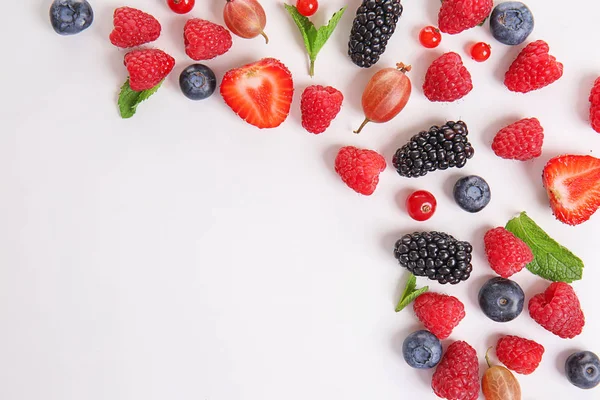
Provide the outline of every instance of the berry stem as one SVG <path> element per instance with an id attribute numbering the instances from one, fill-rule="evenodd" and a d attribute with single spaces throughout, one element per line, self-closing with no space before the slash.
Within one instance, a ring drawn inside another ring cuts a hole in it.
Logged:
<path id="1" fill-rule="evenodd" d="M 265 38 L 266 42 L 267 45 L 269 43 L 269 39 L 265 32 L 263 31 L 261 31 L 260 34 Z"/>
<path id="2" fill-rule="evenodd" d="M 354 131 L 355 134 L 360 134 L 362 130 L 370 121 L 368 118 L 365 118 L 365 119 L 360 126 L 359 129 Z"/>
<path id="3" fill-rule="evenodd" d="M 486 352 L 485 359 L 488 366 L 488 368 L 490 368 L 492 367 L 489 357 L 489 352 L 493 347 L 494 346 L 490 347 L 489 347 Z"/>
<path id="4" fill-rule="evenodd" d="M 397 69 L 404 73 L 411 71 L 412 68 L 411 65 L 405 65 L 405 64 L 401 62 L 396 64 Z"/>

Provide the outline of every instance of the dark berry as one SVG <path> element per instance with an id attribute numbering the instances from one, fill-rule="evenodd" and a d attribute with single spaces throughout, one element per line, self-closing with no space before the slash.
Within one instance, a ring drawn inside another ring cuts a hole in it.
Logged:
<path id="1" fill-rule="evenodd" d="M 180 87 L 184 95 L 190 99 L 195 100 L 201 100 L 210 97 L 214 92 L 217 85 L 217 81 L 215 75 L 211 69 L 204 65 L 200 64 L 192 64 L 185 69 L 181 74 L 179 79 Z"/>
<path id="2" fill-rule="evenodd" d="M 487 206 L 491 199 L 491 192 L 489 186 L 485 180 L 478 176 L 473 175 L 471 176 L 463 177 L 456 182 L 453 192 L 455 200 L 460 207 L 466 211 L 473 213 L 479 212 Z"/>
<path id="3" fill-rule="evenodd" d="M 500 277 L 496 277 L 489 280 L 483 285 L 479 292 L 479 304 L 484 314 L 494 321 L 499 322 L 505 322 L 512 321 L 520 315 L 524 306 L 524 293 L 521 287 L 514 281 Z"/>
<path id="4" fill-rule="evenodd" d="M 435 367 L 440 361 L 442 354 L 442 345 L 439 339 L 433 334 L 426 330 L 421 330 L 412 333 L 404 340 L 402 349 L 404 358 L 408 365 L 414 368 L 423 369 L 429 369 Z"/>
<path id="5" fill-rule="evenodd" d="M 490 18 L 490 26 L 491 32 L 495 39 L 504 44 L 509 45 L 518 45 L 524 42 L 534 29 L 534 18 L 529 8 L 523 3 L 515 1 L 510 1 L 498 4 L 492 12 Z"/>
<path id="6" fill-rule="evenodd" d="M 91 5 L 85 0 L 54 0 L 50 8 L 50 12 L 49 13 L 52 26 L 57 33 L 61 35 L 72 35 L 80 33 L 91 26 L 94 18 L 94 14 Z"/>
<path id="7" fill-rule="evenodd" d="M 582 389 L 590 389 L 600 385 L 600 360 L 597 355 L 589 351 L 582 351 L 573 354 L 568 357 L 565 364 L 566 375 L 569 381 L 574 385 Z"/>

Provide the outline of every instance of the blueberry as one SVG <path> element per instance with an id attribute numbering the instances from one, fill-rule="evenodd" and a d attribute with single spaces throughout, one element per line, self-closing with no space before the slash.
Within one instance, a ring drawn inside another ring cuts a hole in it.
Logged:
<path id="1" fill-rule="evenodd" d="M 521 287 L 515 281 L 499 277 L 488 280 L 482 287 L 479 293 L 479 304 L 484 314 L 494 321 L 499 322 L 505 322 L 512 321 L 520 315 L 523 309 L 524 303 L 524 293 Z"/>
<path id="2" fill-rule="evenodd" d="M 50 20 L 53 27 L 56 32 L 61 35 L 72 35 L 80 33 L 91 26 L 94 18 L 94 14 L 91 5 L 85 0 L 54 0 L 50 8 Z"/>
<path id="3" fill-rule="evenodd" d="M 201 64 L 192 64 L 185 69 L 181 74 L 179 79 L 180 87 L 184 95 L 190 99 L 195 100 L 201 100 L 210 97 L 214 92 L 217 85 L 217 81 L 214 72 L 206 66 Z"/>
<path id="4" fill-rule="evenodd" d="M 490 18 L 490 26 L 492 35 L 500 42 L 507 45 L 518 45 L 524 42 L 534 29 L 534 18 L 529 8 L 523 3 L 515 1 L 510 1 L 499 4 L 495 7 Z"/>
<path id="5" fill-rule="evenodd" d="M 483 178 L 474 175 L 462 178 L 458 180 L 454 187 L 454 196 L 455 200 L 460 207 L 466 211 L 473 213 L 479 212 L 480 211 L 487 206 L 491 199 L 491 194 L 489 186 Z"/>
<path id="6" fill-rule="evenodd" d="M 569 381 L 574 385 L 582 389 L 590 389 L 600 385 L 600 360 L 597 355 L 589 351 L 582 351 L 573 354 L 568 357 L 565 364 L 566 375 Z"/>
<path id="7" fill-rule="evenodd" d="M 409 335 L 403 342 L 403 356 L 408 365 L 414 368 L 423 369 L 427 369 L 435 367 L 440 361 L 442 354 L 442 345 L 439 339 L 429 331 L 425 330 L 420 330 Z"/>

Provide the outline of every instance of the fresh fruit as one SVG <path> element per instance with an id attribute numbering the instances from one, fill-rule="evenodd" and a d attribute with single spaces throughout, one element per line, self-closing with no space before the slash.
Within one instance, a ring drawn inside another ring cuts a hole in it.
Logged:
<path id="1" fill-rule="evenodd" d="M 557 62 L 554 56 L 549 55 L 549 45 L 540 39 L 527 45 L 520 53 L 511 65 L 509 69 L 506 73 L 504 82 L 506 87 L 513 92 L 527 93 L 531 91 L 540 89 L 558 80 L 563 74 L 563 63 Z"/>
<path id="2" fill-rule="evenodd" d="M 497 5 L 492 12 L 490 18 L 490 26 L 491 32 L 495 39 L 504 44 L 509 45 L 518 45 L 524 42 L 534 29 L 534 18 L 529 8 L 523 3 L 516 1 L 508 1 Z"/>
<path id="3" fill-rule="evenodd" d="M 571 354 L 567 359 L 565 365 L 565 369 L 568 380 L 574 385 L 582 389 L 592 389 L 600 384 L 600 359 L 595 353 L 588 351 L 582 351 Z"/>
<path id="4" fill-rule="evenodd" d="M 425 330 L 421 330 L 412 333 L 404 340 L 402 349 L 404 358 L 408 365 L 414 368 L 421 369 L 429 369 L 434 367 L 440 362 L 442 355 L 442 345 L 439 339 L 429 331 Z"/>
<path id="5" fill-rule="evenodd" d="M 346 185 L 358 193 L 368 196 L 373 194 L 379 182 L 379 175 L 386 167 L 385 159 L 379 154 L 372 150 L 364 150 L 351 146 L 347 146 L 340 149 L 335 160 L 335 170 Z"/>
<path id="6" fill-rule="evenodd" d="M 222 26 L 206 20 L 195 18 L 187 21 L 184 27 L 184 38 L 186 54 L 193 60 L 209 60 L 226 53 L 232 47 L 232 38 L 230 32 Z"/>
<path id="7" fill-rule="evenodd" d="M 349 47 L 348 53 L 353 63 L 358 66 L 364 68 L 368 68 L 377 63 L 385 51 L 389 40 L 395 31 L 397 22 L 403 11 L 403 7 L 400 0 L 363 0 L 361 5 L 357 10 L 350 34 Z"/>
<path id="8" fill-rule="evenodd" d="M 221 95 L 229 107 L 246 122 L 259 128 L 275 128 L 285 121 L 290 111 L 294 90 L 291 72 L 284 64 L 274 58 L 266 58 L 229 71 L 224 75 L 220 89 Z"/>
<path id="9" fill-rule="evenodd" d="M 192 64 L 182 71 L 179 80 L 180 88 L 185 96 L 192 100 L 202 100 L 211 96 L 215 91 L 217 84 L 216 76 L 210 68 L 201 64 Z"/>
<path id="10" fill-rule="evenodd" d="M 173 11 L 178 14 L 184 14 L 188 13 L 194 8 L 195 4 L 195 0 L 167 0 L 167 2 L 172 11 Z"/>
<path id="11" fill-rule="evenodd" d="M 491 268 L 499 275 L 504 278 L 508 278 L 514 274 L 521 271 L 528 264 L 534 260 L 534 256 L 528 245 L 509 231 L 502 227 L 498 227 L 490 230 L 484 235 L 484 240 L 486 255 Z"/>
<path id="12" fill-rule="evenodd" d="M 573 338 L 581 333 L 585 324 L 585 318 L 578 298 L 575 292 L 571 286 L 563 282 L 554 282 L 547 288 L 545 292 L 538 294 L 531 298 L 529 302 L 529 310 L 530 316 L 544 328 L 554 334 L 562 338 Z"/>
<path id="13" fill-rule="evenodd" d="M 475 175 L 471 175 L 459 179 L 454 186 L 453 195 L 456 202 L 462 209 L 468 212 L 475 213 L 479 212 L 485 208 L 489 203 L 491 199 L 491 193 L 488 183 L 482 178 Z"/>
<path id="14" fill-rule="evenodd" d="M 416 278 L 414 274 L 409 274 L 409 278 L 407 281 L 401 297 L 395 309 L 396 312 L 400 312 L 407 306 L 411 303 L 419 296 L 424 293 L 428 291 L 429 287 L 427 286 L 423 287 L 419 289 L 416 288 Z"/>
<path id="15" fill-rule="evenodd" d="M 262 35 L 268 44 L 269 40 L 264 31 L 267 21 L 265 12 L 263 8 L 257 0 L 227 0 L 225 6 L 223 15 L 225 23 L 229 30 L 236 35 L 243 38 L 250 39 Z"/>
<path id="16" fill-rule="evenodd" d="M 164 80 L 174 67 L 175 63 L 174 58 L 161 50 L 155 49 L 146 49 L 142 50 L 135 50 L 130 52 L 125 55 L 124 62 L 129 74 L 129 78 L 130 86 L 133 91 L 141 91 L 150 89 L 154 87 Z"/>
<path id="17" fill-rule="evenodd" d="M 316 0 L 297 0 L 296 7 L 301 15 L 306 16 L 304 17 L 309 17 L 313 15 L 317 12 L 318 8 L 318 1 Z"/>
<path id="18" fill-rule="evenodd" d="M 438 26 L 442 32 L 450 34 L 457 34 L 463 31 L 474 27 L 482 23 L 489 15 L 493 7 L 493 0 L 444 0 L 438 15 Z"/>
<path id="19" fill-rule="evenodd" d="M 122 48 L 130 48 L 135 47 L 152 42 L 158 39 L 161 33 L 161 26 L 158 20 L 151 15 L 135 8 L 125 7 L 115 9 L 113 17 L 114 28 L 110 35 L 110 40 L 113 45 Z"/>
<path id="20" fill-rule="evenodd" d="M 440 31 L 436 28 L 432 26 L 426 26 L 420 31 L 419 36 L 419 40 L 422 45 L 427 48 L 436 48 L 440 43 L 442 39 Z"/>
<path id="21" fill-rule="evenodd" d="M 516 282 L 500 277 L 496 277 L 487 281 L 480 289 L 478 299 L 480 307 L 485 315 L 492 320 L 496 322 L 505 322 L 512 321 L 520 315 L 523 309 L 524 303 L 524 293 L 522 289 Z"/>
<path id="22" fill-rule="evenodd" d="M 463 64 L 461 57 L 456 53 L 450 52 L 444 54 L 432 62 L 426 73 L 423 89 L 425 95 L 431 102 L 453 102 L 467 95 L 473 88 L 470 73 Z"/>
<path id="23" fill-rule="evenodd" d="M 93 9 L 87 0 L 54 0 L 50 7 L 49 14 L 52 27 L 59 35 L 72 35 L 80 33 L 90 27 L 93 22 L 94 16 Z"/>
<path id="24" fill-rule="evenodd" d="M 528 375 L 534 372 L 538 367 L 542 360 L 545 350 L 543 346 L 534 341 L 516 336 L 508 336 L 499 338 L 496 348 L 496 353 L 498 358 L 507 368 L 520 374 Z"/>
<path id="25" fill-rule="evenodd" d="M 413 305 L 414 311 L 417 317 L 425 326 L 428 330 L 441 340 L 448 338 L 451 334 L 453 330 L 462 320 L 465 316 L 464 306 L 462 302 L 455 297 L 443 294 L 428 292 L 418 296 Z"/>
<path id="26" fill-rule="evenodd" d="M 590 122 L 592 127 L 596 132 L 600 133 L 600 77 L 594 83 L 593 87 L 591 91 L 589 99 L 590 103 Z"/>
<path id="27" fill-rule="evenodd" d="M 377 72 L 369 81 L 362 95 L 362 107 L 365 114 L 365 119 L 359 129 L 353 132 L 359 134 L 368 122 L 381 123 L 388 122 L 401 112 L 408 102 L 412 89 L 411 81 L 405 73 L 411 71 L 411 66 L 407 66 L 402 63 L 398 63 L 396 68 L 386 68 Z"/>
<path id="28" fill-rule="evenodd" d="M 542 153 L 542 149 L 544 137 L 544 131 L 538 119 L 534 118 L 529 118 L 520 120 L 501 129 L 496 135 L 492 144 L 492 148 L 496 155 L 502 158 L 524 161 L 539 157 Z"/>
<path id="29" fill-rule="evenodd" d="M 314 85 L 306 88 L 303 93 L 301 100 L 302 126 L 309 132 L 315 134 L 319 134 L 325 131 L 338 114 L 341 109 L 344 97 L 340 91 L 330 86 L 325 87 L 318 85 Z"/>
<path id="30" fill-rule="evenodd" d="M 489 59 L 491 55 L 491 46 L 484 42 L 478 42 L 471 47 L 471 58 L 478 62 L 483 62 Z"/>
<path id="31" fill-rule="evenodd" d="M 412 193 L 406 200 L 406 205 L 407 211 L 410 217 L 417 221 L 425 221 L 431 218 L 436 211 L 437 203 L 436 198 L 429 191 L 420 190 Z"/>
<path id="32" fill-rule="evenodd" d="M 480 390 L 479 373 L 479 365 L 476 350 L 467 343 L 463 341 L 455 341 L 447 349 L 436 369 L 432 378 L 432 388 L 437 396 L 449 400 L 478 400 Z"/>
<path id="33" fill-rule="evenodd" d="M 456 167 L 461 168 L 465 166 L 468 159 L 473 158 L 474 150 L 468 139 L 468 132 L 467 125 L 462 121 L 450 121 L 440 127 L 434 125 L 427 131 L 422 131 L 411 138 L 409 142 L 397 150 L 393 158 L 393 165 L 400 176 L 412 178 L 424 176 L 429 172 Z"/>
<path id="34" fill-rule="evenodd" d="M 416 232 L 404 236 L 395 243 L 394 256 L 402 266 L 417 276 L 425 276 L 442 284 L 456 284 L 469 278 L 473 268 L 471 264 L 473 247 L 467 242 L 459 241 L 450 235 L 440 232 Z"/>
<path id="35" fill-rule="evenodd" d="M 488 366 L 488 367 L 482 379 L 482 391 L 486 400 L 521 400 L 521 389 L 519 384 L 515 377 L 507 368 L 500 366 L 492 366 L 489 357 L 489 348 L 485 358 Z"/>
<path id="36" fill-rule="evenodd" d="M 571 225 L 577 225 L 589 220 L 600 206 L 600 159 L 591 156 L 571 155 L 563 155 L 550 160 L 545 167 L 543 173 L 543 184 L 546 189 L 554 215 L 561 222 Z"/>

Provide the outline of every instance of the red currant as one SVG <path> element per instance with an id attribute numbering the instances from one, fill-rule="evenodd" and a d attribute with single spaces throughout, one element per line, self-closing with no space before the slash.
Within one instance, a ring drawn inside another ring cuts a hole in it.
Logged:
<path id="1" fill-rule="evenodd" d="M 172 11 L 179 14 L 185 14 L 189 12 L 193 9 L 195 4 L 195 0 L 167 0 L 168 4 Z"/>
<path id="2" fill-rule="evenodd" d="M 427 48 L 433 48 L 437 47 L 440 43 L 442 38 L 440 31 L 436 28 L 432 26 L 427 26 L 422 29 L 419 34 L 419 40 L 422 45 Z"/>
<path id="3" fill-rule="evenodd" d="M 491 55 L 491 47 L 489 44 L 482 42 L 478 42 L 472 46 L 471 51 L 471 58 L 478 62 L 482 62 L 488 60 Z"/>
<path id="4" fill-rule="evenodd" d="M 309 17 L 315 14 L 318 8 L 318 1 L 316 0 L 298 0 L 296 6 L 297 9 L 300 14 L 306 17 Z"/>
<path id="5" fill-rule="evenodd" d="M 407 199 L 406 204 L 407 211 L 410 217 L 417 221 L 426 221 L 436 212 L 437 202 L 435 198 L 430 192 L 422 190 L 413 192 Z"/>

